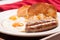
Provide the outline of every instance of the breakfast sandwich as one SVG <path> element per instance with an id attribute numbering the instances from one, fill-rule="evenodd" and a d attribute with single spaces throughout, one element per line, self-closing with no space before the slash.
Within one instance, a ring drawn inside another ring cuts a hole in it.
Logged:
<path id="1" fill-rule="evenodd" d="M 25 32 L 40 32 L 49 30 L 54 28 L 58 26 L 57 17 L 57 13 L 55 12 L 57 12 L 55 7 L 53 5 L 46 3 L 36 3 L 38 4 L 33 4 L 31 7 L 30 5 L 22 6 L 22 8 L 18 9 L 18 11 L 17 16 L 20 17 L 24 17 L 26 19 Z"/>

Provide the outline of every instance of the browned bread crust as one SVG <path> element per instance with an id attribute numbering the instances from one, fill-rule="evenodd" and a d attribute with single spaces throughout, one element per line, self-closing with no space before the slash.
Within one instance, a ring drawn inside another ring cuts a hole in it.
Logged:
<path id="1" fill-rule="evenodd" d="M 51 16 L 55 18 L 56 18 L 56 9 L 53 5 L 46 3 L 38 3 L 33 5 L 29 8 L 28 12 L 30 16 L 37 15 L 41 13 L 42 13 L 47 16 Z"/>
<path id="2" fill-rule="evenodd" d="M 25 5 L 21 7 L 20 7 L 17 12 L 17 16 L 20 17 L 24 17 L 28 15 L 28 13 L 27 12 L 30 6 L 31 5 Z"/>

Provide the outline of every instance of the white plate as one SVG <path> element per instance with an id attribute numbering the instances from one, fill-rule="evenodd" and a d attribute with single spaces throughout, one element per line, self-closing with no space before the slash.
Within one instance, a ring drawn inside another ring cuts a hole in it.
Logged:
<path id="1" fill-rule="evenodd" d="M 2 0 L 1 2 L 0 0 L 0 5 L 9 4 L 21 1 L 23 0 Z"/>
<path id="2" fill-rule="evenodd" d="M 59 26 L 60 22 L 60 13 L 57 13 L 58 17 L 57 15 L 58 19 L 58 27 L 55 28 L 51 30 L 42 32 L 34 33 L 26 33 L 20 32 L 12 28 L 7 27 L 9 28 L 4 28 L 4 27 L 0 25 L 0 32 L 3 33 L 16 36 L 27 36 L 25 37 L 29 36 L 27 37 L 38 36 L 43 36 L 47 35 L 58 32 L 60 31 L 60 24 Z M 6 18 L 10 15 L 14 15 L 17 14 L 17 9 L 12 9 L 14 10 L 5 11 L 0 13 L 0 24 L 2 20 Z"/>

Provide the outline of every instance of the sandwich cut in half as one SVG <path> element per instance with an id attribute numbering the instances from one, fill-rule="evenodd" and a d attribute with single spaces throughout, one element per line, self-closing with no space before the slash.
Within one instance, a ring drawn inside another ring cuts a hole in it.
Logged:
<path id="1" fill-rule="evenodd" d="M 27 5 L 22 7 L 22 11 L 21 8 L 18 10 L 17 16 L 22 17 L 24 17 L 27 21 L 26 20 L 25 32 L 41 32 L 45 31 L 50 30 L 58 26 L 57 17 L 57 13 L 55 12 L 57 12 L 55 7 L 53 5 L 46 3 L 39 3 L 35 4 L 31 5 L 33 6 Z M 23 12 L 20 12 L 21 11 Z"/>

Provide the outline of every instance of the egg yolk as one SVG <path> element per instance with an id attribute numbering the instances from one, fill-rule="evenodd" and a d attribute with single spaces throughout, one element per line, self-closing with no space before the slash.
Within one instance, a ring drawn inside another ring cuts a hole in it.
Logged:
<path id="1" fill-rule="evenodd" d="M 13 23 L 12 26 L 15 27 L 20 27 L 24 25 L 21 23 Z"/>
<path id="2" fill-rule="evenodd" d="M 12 20 L 16 20 L 18 18 L 16 16 L 12 16 L 8 19 Z"/>

